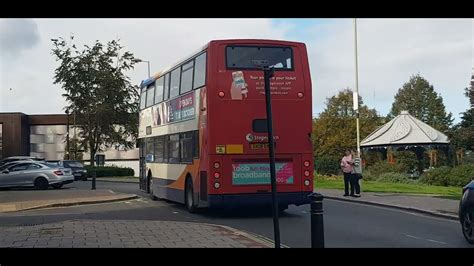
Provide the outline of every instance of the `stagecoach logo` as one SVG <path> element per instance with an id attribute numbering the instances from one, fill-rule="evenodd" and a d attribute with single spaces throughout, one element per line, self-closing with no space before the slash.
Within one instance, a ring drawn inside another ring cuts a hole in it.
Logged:
<path id="1" fill-rule="evenodd" d="M 246 139 L 248 142 L 252 142 L 254 140 L 254 136 L 253 135 L 249 133 L 249 134 L 246 135 Z"/>
<path id="2" fill-rule="evenodd" d="M 254 135 L 250 133 L 246 135 L 246 140 L 249 142 L 267 142 L 268 140 L 268 136 L 264 136 Z M 279 136 L 274 136 L 274 141 L 278 140 L 279 138 Z"/>

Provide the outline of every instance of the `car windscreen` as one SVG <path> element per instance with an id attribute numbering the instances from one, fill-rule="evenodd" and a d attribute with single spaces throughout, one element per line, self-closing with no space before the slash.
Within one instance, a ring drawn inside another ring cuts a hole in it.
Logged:
<path id="1" fill-rule="evenodd" d="M 66 167 L 83 168 L 83 166 L 80 162 L 74 161 L 70 161 L 68 162 L 63 162 L 63 165 Z"/>

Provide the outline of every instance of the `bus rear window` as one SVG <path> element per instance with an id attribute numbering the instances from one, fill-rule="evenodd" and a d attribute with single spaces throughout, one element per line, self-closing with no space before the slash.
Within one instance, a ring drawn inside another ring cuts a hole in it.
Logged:
<path id="1" fill-rule="evenodd" d="M 272 47 L 250 46 L 226 46 L 226 60 L 227 68 L 232 69 L 260 69 L 264 66 L 274 67 L 277 70 L 293 70 L 293 55 L 291 47 Z"/>

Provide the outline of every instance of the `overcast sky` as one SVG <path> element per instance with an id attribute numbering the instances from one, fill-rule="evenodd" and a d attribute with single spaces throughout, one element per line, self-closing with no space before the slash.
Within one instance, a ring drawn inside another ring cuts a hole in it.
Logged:
<path id="1" fill-rule="evenodd" d="M 247 38 L 280 39 L 305 42 L 308 48 L 313 86 L 313 115 L 319 114 L 323 110 L 326 99 L 346 87 L 354 88 L 354 36 L 352 19 L 0 19 L 0 112 L 20 112 L 32 114 L 61 113 L 65 104 L 60 86 L 53 84 L 53 76 L 57 63 L 51 54 L 52 38 L 67 37 L 74 32 L 76 44 L 92 44 L 96 39 L 105 42 L 119 37 L 122 44 L 138 58 L 151 61 L 152 72 L 156 72 L 195 51 L 212 39 Z M 358 23 L 359 73 L 359 90 L 366 104 L 384 116 L 388 113 L 397 90 L 414 74 L 418 73 L 429 81 L 443 98 L 448 111 L 459 121 L 459 113 L 465 111 L 469 106 L 467 98 L 463 94 L 463 89 L 468 86 L 474 64 L 474 23 L 472 19 L 359 19 Z M 130 74 L 132 81 L 137 84 L 147 76 L 147 65 L 141 63 Z"/>

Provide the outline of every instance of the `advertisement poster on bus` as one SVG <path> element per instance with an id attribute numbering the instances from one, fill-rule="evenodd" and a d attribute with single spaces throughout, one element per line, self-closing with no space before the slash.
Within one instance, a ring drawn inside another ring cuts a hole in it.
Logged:
<path id="1" fill-rule="evenodd" d="M 154 126 L 158 126 L 166 124 L 180 121 L 195 118 L 195 97 L 194 93 L 188 94 L 161 104 L 155 107 L 153 114 Z"/>
<path id="2" fill-rule="evenodd" d="M 232 176 L 232 181 L 233 185 L 262 185 L 271 183 L 270 176 L 270 165 L 267 163 L 235 163 L 231 166 L 233 167 Z M 276 176 L 277 184 L 293 184 L 294 181 L 293 166 L 291 162 L 279 163 L 278 162 L 275 164 Z"/>

